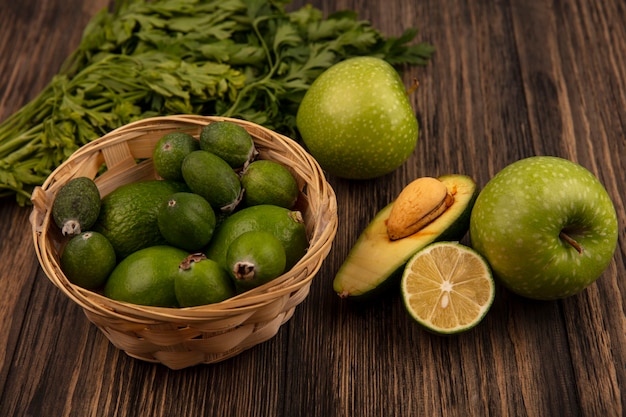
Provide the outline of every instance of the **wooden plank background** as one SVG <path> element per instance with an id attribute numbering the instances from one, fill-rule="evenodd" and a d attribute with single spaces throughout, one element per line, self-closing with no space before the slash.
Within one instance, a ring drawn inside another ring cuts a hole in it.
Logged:
<path id="1" fill-rule="evenodd" d="M 113 347 L 85 316 L 48 281 L 36 262 L 28 219 L 30 211 L 7 199 L 0 201 L 0 416 L 409 416 L 623 416 L 626 412 L 626 246 L 624 185 L 626 181 L 626 3 L 620 0 L 505 0 L 464 2 L 456 0 L 314 0 L 309 2 L 327 13 L 350 8 L 387 35 L 399 35 L 406 27 L 420 27 L 420 39 L 433 43 L 438 50 L 428 67 L 407 68 L 402 75 L 408 84 L 416 77 L 422 85 L 412 98 L 421 129 L 417 149 L 407 163 L 393 173 L 375 180 L 362 182 L 329 178 L 337 194 L 340 224 L 333 249 L 314 282 L 309 296 L 274 338 L 224 362 L 176 371 L 133 359 Z M 505 165 L 530 155 L 555 155 L 575 160 L 598 176 L 612 197 L 619 215 L 619 245 L 613 261 L 600 279 L 581 294 L 561 301 L 537 302 L 517 297 L 499 286 L 494 306 L 483 322 L 469 333 L 443 338 L 424 331 L 409 319 L 396 292 L 360 308 L 343 302 L 332 291 L 331 281 L 355 240 L 376 211 L 392 200 L 412 178 L 455 173 L 469 174 L 482 186 Z M 77 44 L 86 22 L 109 1 L 49 0 L 0 1 L 0 121 L 38 94 Z M 298 0 L 288 7 L 294 9 L 306 2 Z"/>

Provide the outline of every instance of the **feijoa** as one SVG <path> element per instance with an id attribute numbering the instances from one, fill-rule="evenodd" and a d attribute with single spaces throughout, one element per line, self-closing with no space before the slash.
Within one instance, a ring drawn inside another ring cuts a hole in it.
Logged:
<path id="1" fill-rule="evenodd" d="M 272 233 L 261 230 L 245 232 L 235 239 L 228 247 L 226 257 L 228 272 L 231 276 L 238 292 L 243 292 L 269 282 L 283 273 L 286 265 L 286 254 L 282 243 Z"/>
<path id="2" fill-rule="evenodd" d="M 186 155 L 191 152 L 199 149 L 199 141 L 189 134 L 184 132 L 172 132 L 163 136 L 157 143 L 153 152 L 153 161 L 156 172 L 161 177 L 168 180 L 183 181 L 182 171 L 181 173 L 182 162 Z"/>
<path id="3" fill-rule="evenodd" d="M 235 295 L 235 290 L 229 276 L 224 269 L 214 261 L 207 258 L 202 254 L 195 253 L 190 255 L 181 262 L 174 284 L 176 296 L 180 307 L 190 307 L 216 303 L 227 299 Z"/>
<path id="4" fill-rule="evenodd" d="M 214 209 L 229 212 L 235 208 L 241 199 L 242 195 L 242 189 L 240 179 L 237 174 L 227 162 L 220 157 L 210 152 L 203 150 L 198 150 L 190 153 L 183 159 L 182 170 L 183 177 L 186 183 L 193 192 L 200 195 L 206 199 Z"/>
<path id="5" fill-rule="evenodd" d="M 91 228 L 98 218 L 101 206 L 101 197 L 98 188 L 93 180 L 87 177 L 78 177 L 71 180 L 59 189 L 54 200 L 52 208 L 52 214 L 54 221 L 61 230 L 64 235 L 76 235 Z"/>
<path id="6" fill-rule="evenodd" d="M 160 232 L 168 243 L 191 252 L 199 250 L 208 244 L 213 234 L 216 223 L 216 217 L 212 207 L 203 197 L 197 194 L 188 192 L 178 192 L 168 197 L 161 205 L 157 214 L 157 221 Z"/>
<path id="7" fill-rule="evenodd" d="M 241 183 L 245 191 L 243 199 L 244 205 L 248 206 L 264 204 L 270 204 L 292 209 L 299 195 L 299 190 L 297 182 L 294 176 L 286 167 L 279 163 L 271 160 L 256 160 L 248 165 L 241 174 Z"/>
<path id="8" fill-rule="evenodd" d="M 304 222 L 301 212 L 287 209 L 282 207 L 271 205 L 258 205 L 244 208 L 230 215 L 217 227 L 206 252 L 207 257 L 216 261 L 224 268 L 228 268 L 226 258 L 227 249 L 233 241 L 245 232 L 254 231 L 265 231 L 274 235 L 283 245 L 286 255 L 286 263 L 285 270 L 292 268 L 305 254 L 309 244 Z"/>
<path id="9" fill-rule="evenodd" d="M 86 231 L 74 236 L 67 244 L 64 248 L 60 260 L 61 269 L 70 282 L 89 290 L 95 289 L 101 287 L 106 281 L 109 275 L 116 265 L 116 257 L 114 249 L 108 239 L 98 232 Z"/>
<path id="10" fill-rule="evenodd" d="M 217 155 L 226 161 L 231 167 L 236 169 L 244 166 L 256 156 L 257 152 L 252 138 L 248 131 L 243 127 L 233 122 L 227 121 L 217 121 L 204 126 L 201 131 L 199 139 L 201 149 L 208 151 Z"/>

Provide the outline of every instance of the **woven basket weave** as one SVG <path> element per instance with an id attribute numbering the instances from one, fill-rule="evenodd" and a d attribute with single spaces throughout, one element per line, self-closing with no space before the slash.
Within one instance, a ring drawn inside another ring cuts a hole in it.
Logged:
<path id="1" fill-rule="evenodd" d="M 33 208 L 31 219 L 34 244 L 41 267 L 51 282 L 82 308 L 89 320 L 103 332 L 112 344 L 132 357 L 151 362 L 161 363 L 172 369 L 179 369 L 199 364 L 215 363 L 231 357 L 274 336 L 308 294 L 311 282 L 330 250 L 337 228 L 337 209 L 335 195 L 317 162 L 294 141 L 255 124 L 235 119 L 216 117 L 183 115 L 150 118 L 126 125 L 82 147 L 52 173 L 43 185 L 35 189 L 32 196 Z M 71 179 L 80 176 L 93 177 L 103 197 L 122 184 L 156 178 L 151 158 L 155 144 L 164 134 L 174 131 L 186 131 L 197 138 L 204 125 L 219 120 L 228 120 L 243 126 L 253 137 L 260 158 L 274 160 L 287 166 L 297 178 L 301 192 L 295 208 L 303 213 L 310 244 L 307 253 L 292 269 L 269 283 L 216 304 L 180 309 L 142 306 L 111 300 L 96 292 L 86 290 L 70 283 L 61 270 L 59 263 L 60 255 L 68 237 L 62 237 L 51 216 L 51 208 L 56 192 Z"/>

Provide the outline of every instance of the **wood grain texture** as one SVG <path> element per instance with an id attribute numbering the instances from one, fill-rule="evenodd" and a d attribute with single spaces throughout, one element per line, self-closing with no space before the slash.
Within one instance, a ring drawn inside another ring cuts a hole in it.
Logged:
<path id="1" fill-rule="evenodd" d="M 32 244 L 27 208 L 20 208 L 11 200 L 0 201 L 0 414 L 4 416 L 322 416 L 623 416 L 626 412 L 626 226 L 625 204 L 626 160 L 626 4 L 619 0 L 506 0 L 463 2 L 455 0 L 312 0 L 312 4 L 327 13 L 350 8 L 388 35 L 398 35 L 409 26 L 420 27 L 420 39 L 433 43 L 438 50 L 428 67 L 405 68 L 403 76 L 408 85 L 416 77 L 422 87 L 411 97 L 421 128 L 418 147 L 408 162 L 392 174 L 365 183 L 329 178 L 337 194 L 340 224 L 333 249 L 313 283 L 310 294 L 274 338 L 222 363 L 175 371 L 128 357 L 113 347 L 76 306 L 55 289 L 39 268 Z M 454 337 L 437 337 L 419 328 L 404 311 L 399 295 L 392 291 L 377 301 L 359 306 L 343 302 L 332 292 L 332 279 L 356 239 L 376 211 L 391 201 L 408 182 L 419 176 L 461 173 L 473 176 L 481 187 L 506 164 L 531 155 L 558 155 L 578 162 L 600 177 L 614 201 L 619 217 L 619 245 L 612 263 L 598 281 L 582 293 L 562 301 L 536 302 L 517 297 L 500 286 L 492 309 L 478 328 Z M 109 2 L 105 1 L 51 0 L 45 2 L 0 0 L 0 121 L 5 119 L 44 87 L 76 45 L 88 19 Z M 288 7 L 295 8 L 306 2 L 298 0 Z"/>

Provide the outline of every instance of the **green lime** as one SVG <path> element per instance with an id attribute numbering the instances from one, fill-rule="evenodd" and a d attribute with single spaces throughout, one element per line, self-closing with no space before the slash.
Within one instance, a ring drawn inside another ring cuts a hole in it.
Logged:
<path id="1" fill-rule="evenodd" d="M 52 212 L 53 219 L 64 235 L 76 235 L 91 228 L 98 217 L 101 205 L 101 199 L 99 191 L 93 180 L 87 177 L 78 177 L 71 180 L 60 188 L 56 195 L 53 203 Z"/>
<path id="2" fill-rule="evenodd" d="M 175 291 L 175 278 L 178 272 L 179 264 L 188 256 L 188 252 L 178 248 L 163 245 L 149 247 L 136 251 L 121 261 L 110 274 L 104 289 L 104 295 L 112 299 L 140 305 L 167 307 L 178 307 Z"/>
<path id="3" fill-rule="evenodd" d="M 207 258 L 202 254 L 191 254 L 180 264 L 178 273 L 175 279 L 175 292 L 180 307 L 190 307 L 216 303 L 228 299 L 236 294 L 229 276 L 223 268 L 219 266 L 216 262 Z"/>
<path id="4" fill-rule="evenodd" d="M 157 215 L 158 226 L 161 233 L 167 242 L 172 245 L 183 249 L 192 252 L 200 249 L 208 244 L 213 234 L 216 223 L 216 217 L 212 207 L 204 198 L 197 194 L 185 192 L 180 192 L 172 195 L 162 203 Z"/>
<path id="5" fill-rule="evenodd" d="M 257 287 L 270 281 L 279 276 L 284 272 L 286 264 L 286 254 L 282 243 L 271 233 L 264 231 L 251 231 L 242 234 L 231 243 L 227 250 L 226 259 L 229 273 L 233 279 L 237 290 L 241 292 Z"/>
<path id="6" fill-rule="evenodd" d="M 247 166 L 244 170 L 241 177 L 241 183 L 244 189 L 243 203 L 247 206 L 266 204 L 270 204 L 288 208 L 292 208 L 297 200 L 299 193 L 298 185 L 295 177 L 286 167 L 277 162 L 269 160 L 256 160 Z"/>
<path id="7" fill-rule="evenodd" d="M 101 287 L 106 281 L 109 275 L 116 265 L 116 256 L 113 247 L 106 237 L 97 232 L 87 231 L 75 236 L 68 242 L 63 251 L 60 261 L 61 269 L 70 282 L 86 289 L 92 290 Z"/>
<path id="8" fill-rule="evenodd" d="M 179 181 L 183 180 L 181 169 L 182 162 L 186 155 L 195 150 L 199 150 L 199 142 L 192 135 L 182 132 L 172 132 L 163 136 L 157 143 L 153 152 L 153 161 L 155 169 L 158 175 L 164 179 Z"/>
<path id="9" fill-rule="evenodd" d="M 201 131 L 199 139 L 201 149 L 208 151 L 217 155 L 226 161 L 231 167 L 236 169 L 244 166 L 256 156 L 257 152 L 252 137 L 245 128 L 235 123 L 227 121 L 218 121 L 206 125 Z"/>
<path id="10" fill-rule="evenodd" d="M 202 150 L 198 150 L 190 153 L 185 158 L 182 165 L 182 171 L 184 179 L 191 191 L 202 196 L 217 210 L 228 212 L 232 211 L 241 199 L 242 189 L 239 177 L 227 162 L 220 157 L 210 152 Z"/>
<path id="11" fill-rule="evenodd" d="M 495 295 L 495 286 L 490 267 L 481 255 L 470 248 L 456 242 L 440 242 L 429 245 L 411 257 L 404 270 L 401 281 L 401 290 L 404 304 L 408 312 L 416 321 L 432 332 L 442 334 L 458 333 L 471 329 L 483 319 L 493 302 Z"/>
<path id="12" fill-rule="evenodd" d="M 159 208 L 164 201 L 175 192 L 190 191 L 184 183 L 165 180 L 149 180 L 140 182 L 126 184 L 119 187 L 103 198 L 99 217 L 93 228 L 107 237 L 115 249 L 118 259 L 122 259 L 137 250 L 147 247 L 167 243 L 159 231 L 157 216 Z"/>
<path id="13" fill-rule="evenodd" d="M 287 209 L 282 207 L 271 205 L 259 205 L 244 208 L 232 214 L 221 222 L 217 228 L 206 251 L 207 257 L 215 260 L 227 269 L 226 258 L 227 249 L 234 240 L 245 232 L 254 231 L 265 231 L 271 233 L 282 243 L 286 253 L 286 270 L 292 268 L 306 252 L 309 243 L 303 218 L 301 212 Z"/>

